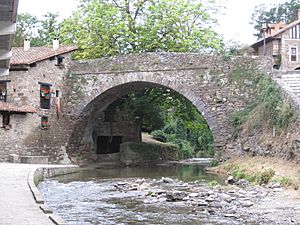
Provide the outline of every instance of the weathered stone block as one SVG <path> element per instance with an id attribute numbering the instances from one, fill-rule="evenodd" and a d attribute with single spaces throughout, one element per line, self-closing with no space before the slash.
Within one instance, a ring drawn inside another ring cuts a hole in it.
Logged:
<path id="1" fill-rule="evenodd" d="M 30 164 L 48 164 L 48 156 L 21 156 L 20 159 L 21 159 L 21 163 Z"/>

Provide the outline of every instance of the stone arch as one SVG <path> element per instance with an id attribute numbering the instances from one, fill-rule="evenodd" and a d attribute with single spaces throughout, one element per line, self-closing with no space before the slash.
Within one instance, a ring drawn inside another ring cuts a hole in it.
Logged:
<path id="1" fill-rule="evenodd" d="M 234 96 L 234 92 L 226 83 L 226 81 L 232 62 L 228 61 L 223 61 L 215 57 L 209 57 L 197 54 L 153 53 L 145 53 L 141 54 L 136 54 L 76 62 L 71 68 L 68 79 L 72 85 L 71 91 L 78 90 L 77 98 L 68 98 L 67 100 L 71 106 L 69 113 L 80 122 L 75 123 L 76 129 L 84 130 L 84 126 L 77 126 L 91 116 L 98 110 L 105 109 L 113 100 L 126 94 L 126 91 L 140 86 L 155 86 L 164 87 L 172 90 L 180 94 L 192 103 L 205 118 L 212 132 L 214 139 L 214 145 L 217 152 L 224 150 L 226 146 L 230 141 L 231 128 L 228 118 L 231 112 L 238 108 L 243 104 L 239 98 Z"/>
<path id="2" fill-rule="evenodd" d="M 219 131 L 217 121 L 218 121 L 217 116 L 214 112 L 208 110 L 206 104 L 202 101 L 201 97 L 197 96 L 194 92 L 187 87 L 179 80 L 175 80 L 160 79 L 159 76 L 154 76 L 150 74 L 137 74 L 133 77 L 132 74 L 124 74 L 120 77 L 108 80 L 102 87 L 100 86 L 94 87 L 93 92 L 86 96 L 85 100 L 78 106 L 77 111 L 78 115 L 83 121 L 87 122 L 86 127 L 90 127 L 88 124 L 93 124 L 93 115 L 98 113 L 96 111 L 102 111 L 109 105 L 114 101 L 120 97 L 125 95 L 132 91 L 138 90 L 142 88 L 149 87 L 161 87 L 166 89 L 170 89 L 185 97 L 189 101 L 194 105 L 203 116 L 206 120 L 211 131 L 213 135 L 214 140 L 214 144 L 217 148 L 222 145 Z M 90 129 L 82 129 L 82 126 L 79 126 L 82 131 L 84 130 L 84 136 L 88 137 L 92 135 Z"/>

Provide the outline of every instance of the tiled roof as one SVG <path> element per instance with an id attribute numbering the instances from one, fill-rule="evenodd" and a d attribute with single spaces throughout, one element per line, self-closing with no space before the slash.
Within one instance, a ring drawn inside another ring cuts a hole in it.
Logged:
<path id="1" fill-rule="evenodd" d="M 295 26 L 299 24 L 300 24 L 300 19 L 297 20 L 289 24 L 283 28 L 274 33 L 270 35 L 265 38 L 266 40 L 267 41 L 271 39 L 277 38 L 276 37 L 276 36 Z M 255 47 L 256 47 L 262 43 L 263 43 L 264 38 L 262 38 L 258 40 L 253 44 L 250 46 Z"/>
<path id="2" fill-rule="evenodd" d="M 0 111 L 14 112 L 27 113 L 34 113 L 38 112 L 33 108 L 28 106 L 17 106 L 11 103 L 4 102 L 0 102 Z"/>
<path id="3" fill-rule="evenodd" d="M 25 51 L 23 47 L 12 48 L 12 52 L 11 65 L 27 65 L 47 59 L 51 58 L 51 57 L 71 52 L 76 50 L 78 48 L 74 46 L 60 46 L 58 49 L 54 50 L 52 48 L 48 47 L 31 47 L 29 50 Z"/>

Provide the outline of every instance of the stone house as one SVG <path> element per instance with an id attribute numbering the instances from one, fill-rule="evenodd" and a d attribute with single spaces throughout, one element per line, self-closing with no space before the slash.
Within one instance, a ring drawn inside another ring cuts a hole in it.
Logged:
<path id="1" fill-rule="evenodd" d="M 58 40 L 53 40 L 53 47 L 30 47 L 30 41 L 24 40 L 24 48 L 12 48 L 12 57 L 10 61 L 10 73 L 4 76 L 0 76 L 0 115 L 2 120 L 0 126 L 0 161 L 7 161 L 9 154 L 28 155 L 48 155 L 48 139 L 50 138 L 55 141 L 56 137 L 48 134 L 47 131 L 51 124 L 58 121 L 60 114 L 60 106 L 64 81 L 71 60 L 70 53 L 76 50 L 76 47 L 59 46 Z M 58 131 L 56 135 L 60 135 Z"/>
<path id="2" fill-rule="evenodd" d="M 262 32 L 263 37 L 250 46 L 254 49 L 256 55 L 263 56 L 271 56 L 273 59 L 273 68 L 287 71 L 296 70 L 300 70 L 300 11 L 299 11 L 297 20 L 289 24 L 285 24 L 282 22 L 275 24 L 267 24 L 265 28 Z"/>
<path id="3" fill-rule="evenodd" d="M 23 156 L 43 156 L 48 157 L 50 162 L 68 162 L 69 157 L 67 156 L 66 152 L 70 145 L 69 141 L 70 137 L 75 135 L 79 138 L 88 139 L 89 146 L 85 149 L 90 149 L 89 153 L 93 159 L 97 159 L 100 155 L 118 152 L 120 144 L 127 141 L 135 140 L 136 133 L 134 127 L 135 124 L 131 122 L 127 114 L 118 110 L 113 115 L 105 109 L 97 112 L 93 117 L 93 122 L 88 127 L 75 132 L 73 125 L 77 118 L 73 117 L 70 112 L 73 106 L 70 104 L 69 99 L 75 97 L 76 91 L 69 87 L 71 68 L 76 62 L 71 60 L 71 53 L 77 49 L 75 46 L 60 46 L 58 40 L 53 40 L 53 47 L 30 47 L 30 41 L 24 40 L 24 47 L 16 48 L 12 48 L 12 57 L 10 61 L 10 71 L 9 75 L 0 76 L 0 120 L 0 161 L 7 161 L 10 155 Z M 76 143 L 73 147 L 80 150 L 81 143 Z"/>

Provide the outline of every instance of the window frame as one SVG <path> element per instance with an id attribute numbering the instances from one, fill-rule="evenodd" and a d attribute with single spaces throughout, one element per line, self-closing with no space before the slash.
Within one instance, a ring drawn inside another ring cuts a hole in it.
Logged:
<path id="1" fill-rule="evenodd" d="M 49 117 L 47 116 L 41 116 L 41 129 L 49 129 L 50 126 L 49 121 Z"/>
<path id="2" fill-rule="evenodd" d="M 290 62 L 298 62 L 298 47 L 296 46 L 290 46 L 289 49 L 289 56 Z"/>
<path id="3" fill-rule="evenodd" d="M 41 109 L 45 109 L 47 110 L 51 108 L 51 88 L 52 84 L 45 83 L 39 82 L 40 88 L 39 87 L 40 93 L 40 107 Z"/>

